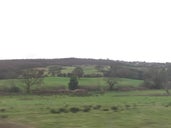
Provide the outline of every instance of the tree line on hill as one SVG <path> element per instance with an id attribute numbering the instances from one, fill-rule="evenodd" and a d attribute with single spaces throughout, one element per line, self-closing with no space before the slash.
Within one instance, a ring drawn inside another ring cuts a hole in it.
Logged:
<path id="1" fill-rule="evenodd" d="M 93 59 L 88 59 L 70 58 L 64 58 L 60 59 L 28 59 L 4 60 L 0 60 L 0 79 L 5 79 L 16 78 L 20 75 L 22 71 L 26 69 L 40 67 L 44 67 L 54 65 L 68 66 L 79 65 L 110 65 L 111 63 L 115 63 L 115 61 L 108 60 L 104 60 L 100 59 L 99 60 Z"/>

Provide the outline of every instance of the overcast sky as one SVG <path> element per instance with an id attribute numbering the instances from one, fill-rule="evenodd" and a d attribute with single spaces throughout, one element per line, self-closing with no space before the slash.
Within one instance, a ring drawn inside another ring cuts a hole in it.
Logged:
<path id="1" fill-rule="evenodd" d="M 105 59 L 109 58 L 114 60 L 137 61 L 164 62 L 171 62 L 171 0 L 0 0 L 0 59 L 15 59 L 38 58 L 56 58 L 73 57 Z"/>

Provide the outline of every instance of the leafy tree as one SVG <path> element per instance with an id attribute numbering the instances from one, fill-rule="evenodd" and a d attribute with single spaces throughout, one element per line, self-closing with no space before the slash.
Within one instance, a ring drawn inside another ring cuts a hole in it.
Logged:
<path id="1" fill-rule="evenodd" d="M 42 84 L 44 75 L 44 71 L 43 70 L 33 69 L 26 69 L 28 70 L 24 70 L 22 75 L 22 79 L 24 83 L 26 88 L 26 92 L 29 93 L 30 93 L 32 85 L 33 86 L 34 85 L 38 85 Z"/>
<path id="2" fill-rule="evenodd" d="M 83 69 L 80 67 L 76 67 L 72 72 L 73 75 L 79 78 L 82 77 L 83 77 L 84 73 Z"/>
<path id="3" fill-rule="evenodd" d="M 78 81 L 76 76 L 72 76 L 70 79 L 70 81 L 68 85 L 69 85 L 68 88 L 69 86 L 69 90 L 74 90 L 78 88 Z"/>

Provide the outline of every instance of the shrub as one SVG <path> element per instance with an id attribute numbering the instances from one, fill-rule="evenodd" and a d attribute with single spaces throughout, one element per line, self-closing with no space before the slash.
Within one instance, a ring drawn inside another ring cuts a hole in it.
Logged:
<path id="1" fill-rule="evenodd" d="M 2 119 L 7 118 L 8 118 L 8 115 L 0 115 L 0 118 L 4 118 Z"/>
<path id="2" fill-rule="evenodd" d="M 88 112 L 92 109 L 89 107 L 84 107 L 82 111 L 84 112 Z"/>
<path id="3" fill-rule="evenodd" d="M 148 89 L 154 89 L 155 87 L 155 85 L 153 81 L 148 80 L 144 80 L 144 81 L 141 86 Z"/>
<path id="4" fill-rule="evenodd" d="M 101 105 L 97 105 L 92 107 L 94 108 L 92 109 L 95 109 L 96 110 L 101 108 Z"/>
<path id="5" fill-rule="evenodd" d="M 83 106 L 83 110 L 81 111 L 85 112 L 89 112 L 90 111 L 92 106 L 90 105 L 85 105 L 87 106 Z"/>
<path id="6" fill-rule="evenodd" d="M 125 105 L 126 109 L 128 109 L 132 106 L 128 104 L 127 104 Z"/>
<path id="7" fill-rule="evenodd" d="M 104 108 L 101 110 L 105 111 L 109 111 L 109 109 L 108 108 Z"/>
<path id="8" fill-rule="evenodd" d="M 5 112 L 7 110 L 4 108 L 0 108 L 0 112 Z"/>
<path id="9" fill-rule="evenodd" d="M 164 106 L 166 107 L 170 107 L 171 106 L 171 102 L 169 102 L 169 103 Z"/>
<path id="10" fill-rule="evenodd" d="M 89 107 L 87 108 L 92 108 L 93 105 L 85 105 L 82 107 L 86 108 Z"/>
<path id="11" fill-rule="evenodd" d="M 58 112 L 63 113 L 61 112 L 67 113 L 68 112 L 67 109 L 63 108 L 59 108 L 58 111 Z"/>
<path id="12" fill-rule="evenodd" d="M 74 90 L 78 88 L 78 82 L 77 77 L 74 76 L 70 78 L 70 81 L 68 85 L 69 85 L 69 90 Z"/>
<path id="13" fill-rule="evenodd" d="M 61 113 L 59 111 L 55 109 L 51 109 L 50 112 L 54 114 L 57 113 Z"/>
<path id="14" fill-rule="evenodd" d="M 17 93 L 21 91 L 20 88 L 14 85 L 15 86 L 12 86 L 9 88 L 8 89 L 9 92 L 12 92 Z"/>
<path id="15" fill-rule="evenodd" d="M 118 111 L 119 109 L 119 107 L 117 106 L 113 106 L 110 108 L 114 111 Z"/>
<path id="16" fill-rule="evenodd" d="M 101 87 L 100 86 L 90 85 L 84 85 L 77 87 L 80 89 L 84 89 L 88 91 L 101 91 Z"/>
<path id="17" fill-rule="evenodd" d="M 72 113 L 75 113 L 80 111 L 80 109 L 76 107 L 71 107 L 70 110 Z"/>

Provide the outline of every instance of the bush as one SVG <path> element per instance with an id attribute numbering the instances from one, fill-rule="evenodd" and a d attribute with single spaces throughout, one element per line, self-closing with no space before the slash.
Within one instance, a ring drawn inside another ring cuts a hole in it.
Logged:
<path id="1" fill-rule="evenodd" d="M 50 112 L 54 114 L 59 113 L 61 113 L 59 111 L 55 109 L 51 109 Z"/>
<path id="2" fill-rule="evenodd" d="M 171 102 L 169 102 L 169 103 L 164 106 L 166 107 L 170 107 L 171 106 Z"/>
<path id="3" fill-rule="evenodd" d="M 85 107 L 91 108 L 94 106 L 92 105 L 85 105 L 82 107 L 87 108 Z"/>
<path id="4" fill-rule="evenodd" d="M 68 112 L 67 109 L 63 108 L 59 108 L 58 111 L 58 112 L 63 113 L 61 112 L 67 113 Z"/>
<path id="5" fill-rule="evenodd" d="M 89 107 L 84 107 L 82 111 L 84 112 L 88 112 L 92 109 Z"/>
<path id="6" fill-rule="evenodd" d="M 155 85 L 153 81 L 148 80 L 144 80 L 144 81 L 141 86 L 146 88 L 149 89 L 154 89 L 155 87 Z"/>
<path id="7" fill-rule="evenodd" d="M 0 108 L 0 112 L 5 112 L 7 110 L 4 108 Z"/>
<path id="8" fill-rule="evenodd" d="M 104 108 L 101 110 L 105 111 L 109 111 L 109 109 L 108 108 Z"/>
<path id="9" fill-rule="evenodd" d="M 77 77 L 74 76 L 70 78 L 70 81 L 68 85 L 69 85 L 69 90 L 74 90 L 78 88 L 78 82 Z"/>
<path id="10" fill-rule="evenodd" d="M 10 92 L 12 92 L 17 93 L 21 91 L 19 87 L 15 86 L 11 86 L 8 90 Z"/>
<path id="11" fill-rule="evenodd" d="M 80 111 L 80 109 L 76 107 L 71 107 L 70 110 L 72 113 L 75 113 Z"/>
<path id="12" fill-rule="evenodd" d="M 131 105 L 127 104 L 125 104 L 126 109 L 132 108 L 131 107 Z"/>
<path id="13" fill-rule="evenodd" d="M 87 106 L 83 106 L 83 110 L 81 111 L 85 112 L 89 112 L 90 111 L 92 106 L 90 105 L 85 105 Z"/>
<path id="14" fill-rule="evenodd" d="M 90 85 L 85 85 L 87 86 L 83 85 L 78 87 L 80 89 L 84 89 L 88 91 L 99 91 L 97 92 L 101 91 L 101 87 L 100 86 Z"/>
<path id="15" fill-rule="evenodd" d="M 114 111 L 118 111 L 119 110 L 118 106 L 113 106 L 110 108 Z"/>
<path id="16" fill-rule="evenodd" d="M 92 107 L 94 108 L 92 109 L 95 109 L 96 110 L 101 108 L 101 105 L 97 105 Z"/>
<path id="17" fill-rule="evenodd" d="M 3 118 L 8 118 L 8 115 L 0 115 L 0 118 L 5 119 Z"/>

